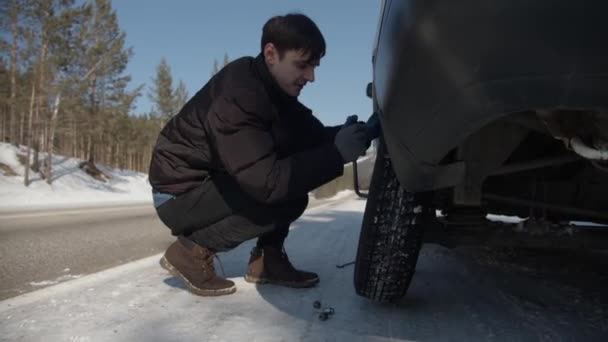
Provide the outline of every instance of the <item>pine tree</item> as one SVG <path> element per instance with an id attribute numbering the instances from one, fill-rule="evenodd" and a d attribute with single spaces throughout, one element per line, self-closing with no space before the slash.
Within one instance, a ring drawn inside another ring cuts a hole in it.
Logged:
<path id="1" fill-rule="evenodd" d="M 77 7 L 74 0 L 8 0 L 0 2 L 0 139 L 29 146 L 27 160 L 35 162 L 39 159 L 31 155 L 46 151 L 46 158 L 40 172 L 49 184 L 53 180 L 51 159 L 55 152 L 86 160 L 82 167 L 96 173 L 95 161 L 145 172 L 149 164 L 153 146 L 159 131 L 158 120 L 147 115 L 131 116 L 134 101 L 141 92 L 141 86 L 131 90 L 127 89 L 130 79 L 124 71 L 132 51 L 124 46 L 125 33 L 120 30 L 109 0 L 90 0 Z M 180 81 L 175 88 L 169 87 L 167 113 L 175 114 L 189 98 L 184 82 Z M 27 164 L 25 182 L 29 183 L 33 167 Z"/>
<path id="2" fill-rule="evenodd" d="M 185 105 L 188 100 L 189 96 L 186 86 L 182 80 L 180 80 L 177 87 L 176 88 L 174 94 L 174 108 L 178 111 Z"/>
<path id="3" fill-rule="evenodd" d="M 9 66 L 3 65 L 3 69 L 8 72 L 8 82 L 3 84 L 10 84 L 10 90 L 2 100 L 8 107 L 8 115 L 4 121 L 2 139 L 13 143 L 17 143 L 17 93 L 17 59 L 19 39 L 19 31 L 23 15 L 22 11 L 23 4 L 23 0 L 13 0 L 0 3 L 0 28 L 4 34 L 0 35 L 0 51 L 4 51 L 9 52 L 9 56 L 5 56 Z"/>
<path id="4" fill-rule="evenodd" d="M 166 59 L 163 57 L 156 69 L 156 76 L 153 80 L 153 86 L 151 91 L 148 96 L 154 104 L 153 113 L 156 118 L 160 121 L 160 128 L 175 114 L 175 103 L 171 71 Z"/>
<path id="5" fill-rule="evenodd" d="M 52 184 L 52 159 L 56 142 L 56 131 L 61 105 L 66 101 L 66 93 L 76 95 L 81 93 L 79 85 L 84 80 L 78 75 L 79 70 L 71 67 L 77 64 L 77 60 L 72 52 L 72 48 L 77 45 L 77 32 L 81 29 L 80 25 L 86 11 L 84 6 L 76 8 L 73 0 L 64 0 L 58 13 L 52 17 L 50 34 L 49 55 L 49 83 L 44 85 L 48 90 L 49 97 L 47 101 L 49 106 L 44 129 L 45 134 L 46 159 L 44 165 L 44 169 L 42 173 L 48 184 Z"/>
<path id="6" fill-rule="evenodd" d="M 26 169 L 24 184 L 28 187 L 30 180 L 29 181 L 30 158 L 33 147 L 33 163 L 31 166 L 32 170 L 36 172 L 40 170 L 39 157 L 40 150 L 43 146 L 45 138 L 44 133 L 44 117 L 48 108 L 48 90 L 49 70 L 48 65 L 49 47 L 52 37 L 55 24 L 55 14 L 57 10 L 67 4 L 67 1 L 40 0 L 33 3 L 28 14 L 32 21 L 29 33 L 34 51 L 36 51 L 37 57 L 32 66 L 33 73 L 30 104 L 28 119 Z"/>
<path id="7" fill-rule="evenodd" d="M 224 67 L 228 64 L 229 64 L 230 61 L 227 53 L 225 53 L 224 56 L 223 60 L 223 64 L 222 67 Z"/>
<path id="8" fill-rule="evenodd" d="M 215 75 L 220 69 L 219 70 L 219 65 L 217 59 L 214 58 L 212 71 L 211 72 L 211 76 Z"/>
<path id="9" fill-rule="evenodd" d="M 159 123 L 159 127 L 162 128 L 167 121 L 173 116 L 176 115 L 183 106 L 188 101 L 188 93 L 185 84 L 180 80 L 176 88 L 173 90 L 173 79 L 170 68 L 164 56 L 156 69 L 156 76 L 153 80 L 153 85 L 151 91 L 148 96 L 154 105 L 152 112 L 153 115 Z"/>
<path id="10" fill-rule="evenodd" d="M 129 93 L 125 90 L 131 77 L 123 75 L 132 52 L 130 48 L 125 48 L 125 33 L 119 29 L 116 13 L 112 8 L 110 0 L 95 0 L 93 4 L 88 6 L 88 18 L 84 36 L 83 49 L 84 53 L 83 60 L 84 70 L 92 70 L 90 75 L 87 79 L 86 100 L 85 108 L 88 113 L 87 160 L 85 167 L 92 173 L 98 173 L 95 163 L 97 155 L 103 148 L 103 146 L 96 146 L 103 141 L 103 135 L 107 127 L 105 120 L 118 110 L 124 109 L 125 105 L 130 106 L 129 101 L 137 96 L 139 90 Z"/>
<path id="11" fill-rule="evenodd" d="M 227 53 L 225 53 L 223 59 L 223 61 L 221 67 L 220 67 L 218 62 L 217 59 L 214 59 L 213 70 L 212 68 L 211 76 L 215 75 L 218 72 L 224 67 L 228 64 L 230 63 L 230 61 Z"/>

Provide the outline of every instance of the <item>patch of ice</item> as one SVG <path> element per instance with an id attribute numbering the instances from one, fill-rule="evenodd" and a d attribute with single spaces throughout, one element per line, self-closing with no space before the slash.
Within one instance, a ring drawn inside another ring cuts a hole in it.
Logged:
<path id="1" fill-rule="evenodd" d="M 342 190 L 337 193 L 332 197 L 327 200 L 337 200 L 347 198 L 354 195 L 355 194 L 353 190 Z"/>
<path id="2" fill-rule="evenodd" d="M 608 225 L 591 222 L 577 221 L 571 221 L 570 224 L 576 226 L 580 226 L 597 227 L 608 227 Z"/>
<path id="3" fill-rule="evenodd" d="M 487 214 L 486 218 L 491 221 L 497 222 L 512 223 L 510 224 L 516 223 L 520 223 L 526 220 L 525 218 L 521 218 L 516 216 L 507 216 L 503 215 Z"/>
<path id="4" fill-rule="evenodd" d="M 54 280 L 48 280 L 37 282 L 30 282 L 29 284 L 32 286 L 36 287 L 54 285 L 68 280 L 75 279 L 82 277 L 82 274 L 72 275 L 71 274 L 67 274 L 59 277 Z"/>
<path id="5" fill-rule="evenodd" d="M 37 287 L 40 286 L 44 286 L 53 285 L 58 283 L 58 281 L 54 281 L 46 280 L 47 281 L 35 282 L 30 282 L 30 285 L 33 286 Z"/>
<path id="6" fill-rule="evenodd" d="M 303 220 L 311 222 L 320 222 L 324 223 L 333 221 L 334 219 L 334 218 L 326 216 L 319 216 L 305 215 L 303 218 Z"/>

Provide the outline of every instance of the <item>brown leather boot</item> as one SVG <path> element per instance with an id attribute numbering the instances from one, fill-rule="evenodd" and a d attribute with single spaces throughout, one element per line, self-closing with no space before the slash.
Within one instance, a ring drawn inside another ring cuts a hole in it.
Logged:
<path id="1" fill-rule="evenodd" d="M 231 294 L 236 291 L 236 287 L 233 281 L 227 280 L 216 275 L 213 260 L 214 253 L 207 249 L 181 236 L 177 241 L 171 244 L 160 261 L 161 266 L 167 270 L 176 277 L 182 280 L 191 292 L 197 295 L 204 296 L 215 296 Z"/>
<path id="2" fill-rule="evenodd" d="M 260 284 L 269 283 L 288 287 L 299 288 L 311 287 L 315 285 L 319 282 L 319 277 L 315 273 L 297 270 L 290 262 L 284 250 L 274 247 L 254 247 L 252 251 L 248 266 L 248 270 L 245 279 L 247 282 Z"/>

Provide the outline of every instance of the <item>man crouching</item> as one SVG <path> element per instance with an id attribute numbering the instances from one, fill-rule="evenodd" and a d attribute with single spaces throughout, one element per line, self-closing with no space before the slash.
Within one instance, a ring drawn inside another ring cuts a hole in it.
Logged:
<path id="1" fill-rule="evenodd" d="M 296 269 L 289 260 L 283 247 L 290 225 L 305 211 L 310 191 L 343 174 L 343 165 L 363 154 L 368 145 L 364 124 L 347 122 L 344 126 L 326 127 L 297 98 L 306 84 L 314 81 L 314 72 L 325 52 L 325 40 L 312 19 L 300 14 L 289 14 L 272 18 L 264 25 L 260 53 L 257 57 L 244 57 L 230 63 L 208 81 L 162 129 L 153 152 L 149 174 L 156 209 L 159 217 L 178 239 L 167 250 L 161 260 L 161 265 L 183 281 L 192 293 L 205 296 L 230 294 L 236 291 L 235 283 L 219 276 L 215 273 L 213 257 L 216 253 L 228 251 L 245 241 L 257 237 L 257 245 L 252 251 L 245 280 L 254 283 L 269 283 L 291 287 L 310 287 L 320 282 L 317 274 Z"/>

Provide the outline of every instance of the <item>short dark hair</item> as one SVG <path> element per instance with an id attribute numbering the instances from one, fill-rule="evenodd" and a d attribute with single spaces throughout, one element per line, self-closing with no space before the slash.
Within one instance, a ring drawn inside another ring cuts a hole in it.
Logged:
<path id="1" fill-rule="evenodd" d="M 319 59 L 325 55 L 326 47 L 325 41 L 323 36 L 316 24 L 306 15 L 295 13 L 291 13 L 283 16 L 275 16 L 268 20 L 263 27 L 263 32 L 261 42 L 261 46 L 262 52 L 266 43 L 273 43 L 277 49 L 281 58 L 286 50 L 304 50 L 310 53 L 309 61 Z"/>

